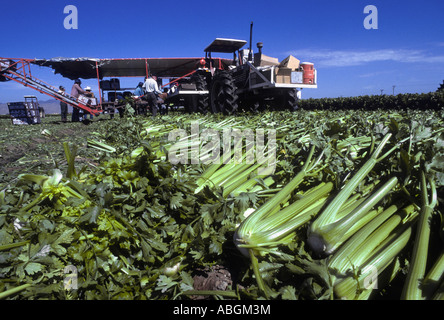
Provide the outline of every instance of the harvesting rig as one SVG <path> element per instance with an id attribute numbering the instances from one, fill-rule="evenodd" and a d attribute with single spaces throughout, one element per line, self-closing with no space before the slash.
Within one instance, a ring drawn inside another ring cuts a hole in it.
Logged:
<path id="1" fill-rule="evenodd" d="M 228 114 L 234 113 L 240 109 L 245 111 L 258 111 L 268 107 L 274 110 L 293 110 L 297 107 L 298 91 L 303 88 L 317 88 L 316 80 L 317 76 L 312 63 L 306 63 L 300 64 L 299 60 L 291 56 L 280 63 L 275 59 L 262 55 L 262 43 L 258 43 L 259 52 L 253 55 L 251 49 L 241 49 L 247 42 L 242 40 L 216 38 L 205 50 L 206 58 L 200 62 L 202 67 L 197 69 L 191 77 L 180 82 L 178 96 L 188 94 L 192 97 L 184 102 L 191 112 L 203 112 L 210 111 L 214 113 L 220 112 Z M 210 55 L 216 52 L 233 53 L 232 63 L 226 68 L 216 65 Z M 174 93 L 170 98 L 174 98 Z M 192 94 L 194 89 L 196 93 Z"/>
<path id="2" fill-rule="evenodd" d="M 253 54 L 252 45 L 252 23 L 250 30 L 250 44 L 248 49 L 242 49 L 248 41 L 235 39 L 217 38 L 204 49 L 205 57 L 193 58 L 146 58 L 124 59 L 62 58 L 48 59 L 30 59 L 0 58 L 0 81 L 15 81 L 91 114 L 96 115 L 108 110 L 113 110 L 121 103 L 119 98 L 131 96 L 135 88 L 121 88 L 119 77 L 146 77 L 153 74 L 161 81 L 160 85 L 168 94 L 164 102 L 170 106 L 182 106 L 189 112 L 207 112 L 233 114 L 239 110 L 258 111 L 267 107 L 273 110 L 295 110 L 299 92 L 303 88 L 317 88 L 317 73 L 312 63 L 302 63 L 292 55 L 282 61 L 262 54 L 263 43 L 257 43 L 258 52 Z M 79 78 L 84 79 L 97 78 L 99 92 L 98 99 L 90 99 L 83 97 L 75 98 L 67 94 L 60 93 L 58 89 L 33 76 L 31 72 L 31 64 L 53 68 L 54 72 L 72 80 Z M 213 53 L 233 54 L 231 59 L 213 57 Z"/>

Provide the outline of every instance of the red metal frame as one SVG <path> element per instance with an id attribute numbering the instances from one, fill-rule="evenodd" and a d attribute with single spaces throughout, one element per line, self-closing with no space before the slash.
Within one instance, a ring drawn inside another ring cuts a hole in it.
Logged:
<path id="1" fill-rule="evenodd" d="M 2 72 L 2 76 L 9 79 L 35 90 L 43 94 L 45 94 L 62 102 L 68 103 L 75 107 L 82 109 L 94 115 L 100 114 L 103 111 L 99 109 L 93 109 L 82 103 L 75 98 L 69 95 L 65 94 L 66 100 L 59 96 L 58 89 L 47 83 L 31 75 L 31 70 L 30 63 L 35 60 L 31 59 L 15 58 L 0 58 L 0 60 L 8 60 L 13 62 L 5 72 Z M 26 71 L 26 66 L 28 69 L 28 74 Z M 10 69 L 16 66 L 16 69 Z"/>
<path id="2" fill-rule="evenodd" d="M 198 71 L 196 70 L 193 71 L 181 77 L 177 78 L 176 78 L 172 81 L 171 81 L 168 83 L 161 86 L 161 88 L 163 88 L 168 85 L 172 83 L 177 82 L 177 81 L 193 74 Z"/>
<path id="3" fill-rule="evenodd" d="M 98 62 L 96 60 L 97 79 L 98 83 L 99 96 L 100 100 L 100 106 L 102 106 L 102 97 L 100 83 L 99 70 L 98 66 Z"/>

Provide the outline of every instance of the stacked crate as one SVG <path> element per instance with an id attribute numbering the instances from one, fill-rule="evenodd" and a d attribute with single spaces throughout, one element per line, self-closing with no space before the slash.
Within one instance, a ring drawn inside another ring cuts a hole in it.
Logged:
<path id="1" fill-rule="evenodd" d="M 41 123 L 39 104 L 33 101 L 26 102 L 12 102 L 8 103 L 9 112 L 12 120 L 12 124 L 37 124 Z"/>

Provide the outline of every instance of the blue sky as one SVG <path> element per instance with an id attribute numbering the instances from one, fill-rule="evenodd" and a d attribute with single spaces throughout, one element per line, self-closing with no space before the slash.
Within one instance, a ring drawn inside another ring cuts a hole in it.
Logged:
<path id="1" fill-rule="evenodd" d="M 351 96 L 386 93 L 395 93 L 435 91 L 444 78 L 444 1 L 439 0 L 405 1 L 383 0 L 369 0 L 253 1 L 192 1 L 120 1 L 41 0 L 37 1 L 4 1 L 1 6 L 2 16 L 0 20 L 1 38 L 0 57 L 35 58 L 71 57 L 116 58 L 198 57 L 203 55 L 203 49 L 216 37 L 235 38 L 249 40 L 250 21 L 254 21 L 253 46 L 260 41 L 264 43 L 263 53 L 281 60 L 291 54 L 302 61 L 313 62 L 318 71 L 318 89 L 303 90 L 303 98 Z M 0 86 L 0 102 L 19 101 L 27 94 L 35 94 L 44 101 L 49 97 L 12 82 L 2 82 Z M 72 81 L 53 74 L 50 68 L 32 66 L 33 74 L 51 84 L 71 87 Z M 75 5 L 78 10 L 78 29 L 65 30 L 63 23 L 67 15 L 62 12 L 67 5 Z M 363 12 L 367 4 L 377 7 L 378 29 L 366 29 L 363 22 L 368 15 Z M 97 80 L 84 80 L 82 86 L 90 85 L 97 93 Z M 132 88 L 140 79 L 123 79 Z"/>

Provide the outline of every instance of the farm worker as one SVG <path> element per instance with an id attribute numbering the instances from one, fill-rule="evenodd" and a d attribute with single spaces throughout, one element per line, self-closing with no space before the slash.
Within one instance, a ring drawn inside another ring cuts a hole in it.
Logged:
<path id="1" fill-rule="evenodd" d="M 143 87 L 142 89 L 143 83 L 144 82 L 139 82 L 134 92 L 133 93 L 133 97 L 136 101 L 136 110 L 137 114 L 143 114 L 146 112 L 144 112 L 142 104 L 141 99 L 144 94 Z"/>
<path id="2" fill-rule="evenodd" d="M 66 121 L 67 123 L 68 107 L 68 106 L 66 102 L 62 101 L 60 101 L 61 113 L 61 121 L 65 123 Z M 65 95 L 65 89 L 63 86 L 59 86 L 59 90 L 58 93 L 62 95 Z"/>
<path id="3" fill-rule="evenodd" d="M 85 89 L 85 90 L 87 93 L 86 95 L 92 98 L 95 98 L 94 93 L 92 91 L 91 87 L 87 86 Z"/>
<path id="4" fill-rule="evenodd" d="M 85 89 L 85 91 L 88 93 L 86 94 L 89 98 L 90 97 L 94 99 L 95 97 L 94 93 L 92 91 L 91 87 L 87 86 Z M 93 119 L 93 115 L 91 113 L 90 115 L 90 119 Z"/>
<path id="5" fill-rule="evenodd" d="M 150 106 L 152 111 L 152 115 L 156 117 L 158 109 L 157 95 L 163 94 L 162 93 L 158 87 L 157 81 L 157 77 L 153 76 L 149 76 L 151 77 L 148 77 L 143 85 L 143 88 L 146 94 L 145 95 L 145 100 L 148 101 L 149 106 Z"/>
<path id="6" fill-rule="evenodd" d="M 71 96 L 77 99 L 80 95 L 81 94 L 87 94 L 87 92 L 81 88 L 81 81 L 80 79 L 76 79 L 73 86 L 72 85 Z M 79 122 L 80 120 L 80 113 L 78 108 L 74 107 L 73 106 L 72 121 L 73 122 Z"/>
<path id="7" fill-rule="evenodd" d="M 142 86 L 143 86 L 143 82 L 139 82 L 134 92 L 133 91 L 133 96 L 137 99 L 145 94 L 144 93 Z"/>
<path id="8" fill-rule="evenodd" d="M 168 95 L 172 94 L 177 91 L 178 87 L 179 86 L 177 82 L 174 82 L 171 86 L 167 93 L 168 93 Z"/>
<path id="9" fill-rule="evenodd" d="M 164 92 L 159 95 L 158 103 L 160 104 L 160 110 L 163 115 L 168 113 L 168 109 L 165 103 L 165 101 L 168 96 L 167 89 L 164 89 Z"/>

